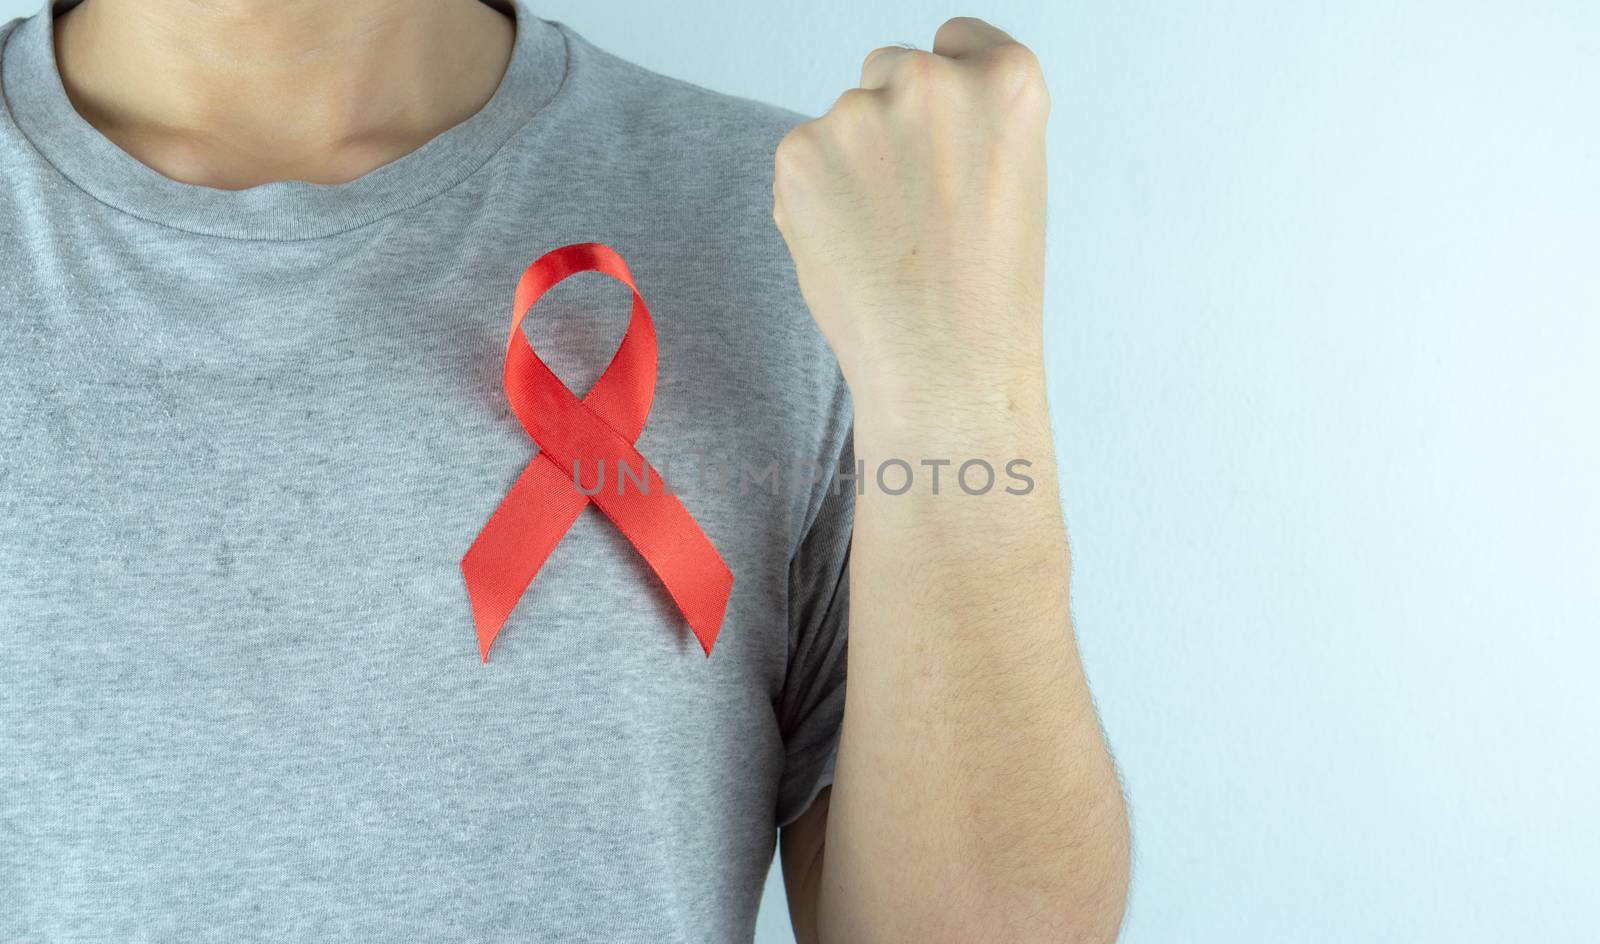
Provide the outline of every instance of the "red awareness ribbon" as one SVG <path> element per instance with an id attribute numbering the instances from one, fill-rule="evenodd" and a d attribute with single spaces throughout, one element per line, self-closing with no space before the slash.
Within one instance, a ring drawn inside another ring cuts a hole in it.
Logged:
<path id="1" fill-rule="evenodd" d="M 504 370 L 504 386 L 511 408 L 540 451 L 527 465 L 461 560 L 483 661 L 487 663 L 490 646 L 537 572 L 588 503 L 593 502 L 634 546 L 660 580 L 709 657 L 731 593 L 733 574 L 690 514 L 634 447 L 652 405 L 657 372 L 657 344 L 652 319 L 624 261 L 616 251 L 601 243 L 581 243 L 549 251 L 526 268 L 517 284 Z M 525 314 L 554 284 L 582 271 L 598 271 L 625 283 L 634 292 L 629 324 L 615 356 L 581 402 L 535 353 L 521 326 Z M 575 487 L 576 462 L 594 472 L 608 467 L 615 481 L 622 482 L 622 466 L 647 472 L 645 487 L 639 489 L 636 479 L 623 488 L 609 485 L 588 496 Z"/>

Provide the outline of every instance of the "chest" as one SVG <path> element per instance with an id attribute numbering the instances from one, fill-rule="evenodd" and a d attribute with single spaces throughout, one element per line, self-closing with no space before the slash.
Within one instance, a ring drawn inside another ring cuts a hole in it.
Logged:
<path id="1" fill-rule="evenodd" d="M 358 714 L 379 710 L 353 677 L 398 677 L 426 692 L 439 678 L 506 679 L 511 711 L 552 713 L 582 704 L 580 724 L 625 724 L 624 714 L 674 718 L 683 706 L 732 703 L 757 717 L 783 682 L 791 495 L 709 489 L 680 497 L 736 576 L 725 622 L 712 658 L 702 656 L 672 603 L 632 544 L 591 504 L 573 521 L 502 629 L 488 665 L 480 662 L 459 560 L 538 448 L 507 409 L 501 378 L 510 302 L 498 281 L 456 269 L 384 282 L 375 278 L 274 280 L 249 297 L 190 283 L 88 300 L 64 285 L 34 295 L 9 323 L 0 439 L 0 617 L 10 674 L 22 659 L 51 666 L 48 697 L 115 711 L 119 691 L 168 692 L 170 711 L 241 712 L 281 701 L 316 725 L 333 704 Z M 673 339 L 666 327 L 656 399 L 636 447 L 659 469 L 688 468 L 707 453 L 775 458 L 778 444 L 716 421 L 723 369 Z M 625 288 L 579 277 L 542 300 L 526 329 L 543 355 L 579 395 L 602 373 L 627 318 Z M 629 698 L 592 701 L 615 683 L 632 686 Z M 362 298 L 362 304 L 317 308 L 317 298 Z"/>

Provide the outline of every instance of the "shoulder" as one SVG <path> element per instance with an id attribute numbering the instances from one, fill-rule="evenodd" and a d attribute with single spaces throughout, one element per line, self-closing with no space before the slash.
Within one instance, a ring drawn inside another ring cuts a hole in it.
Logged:
<path id="1" fill-rule="evenodd" d="M 773 162 L 777 145 L 792 128 L 811 119 L 797 110 L 705 87 L 660 73 L 598 48 L 559 23 L 569 40 L 568 108 L 580 109 L 547 126 L 584 139 L 561 142 L 562 160 L 580 157 L 592 163 L 586 168 L 562 167 L 561 179 L 592 190 L 586 194 L 640 261 L 636 274 L 647 268 L 653 299 L 662 299 L 658 321 L 692 311 L 707 357 L 701 383 L 726 383 L 726 402 L 750 403 L 746 426 L 767 429 L 799 450 L 836 453 L 849 424 L 849 401 L 835 359 L 804 304 L 787 247 L 772 218 Z M 774 424 L 772 410 L 780 404 L 786 422 Z M 818 436 L 825 442 L 801 445 L 806 436 Z"/>
<path id="2" fill-rule="evenodd" d="M 4 54 L 5 42 L 9 35 L 27 18 L 19 16 L 0 23 L 0 61 L 4 60 Z"/>
<path id="3" fill-rule="evenodd" d="M 22 162 L 32 152 L 20 130 L 13 121 L 10 104 L 6 96 L 5 84 L 7 69 L 6 49 L 21 27 L 27 22 L 26 18 L 18 17 L 0 23 L 0 238 L 6 237 L 9 225 L 17 221 L 19 210 L 13 205 L 25 166 Z M 0 250 L 9 249 L 0 245 Z"/>
<path id="4" fill-rule="evenodd" d="M 7 60 L 7 48 L 22 26 L 29 20 L 25 17 L 15 17 L 8 20 L 0 20 L 0 92 L 3 92 L 3 86 L 5 67 Z M 8 108 L 2 95 L 0 95 L 0 112 L 4 112 Z"/>
<path id="5" fill-rule="evenodd" d="M 629 107 L 634 117 L 649 121 L 654 113 L 653 126 L 665 129 L 668 116 L 658 110 L 665 104 L 675 116 L 689 121 L 674 122 L 676 133 L 701 134 L 734 131 L 752 135 L 779 136 L 795 124 L 807 120 L 807 116 L 791 109 L 750 98 L 713 90 L 683 79 L 663 74 L 596 46 L 565 24 L 555 23 L 569 41 L 572 72 L 585 76 L 592 85 L 597 81 Z"/>
<path id="6" fill-rule="evenodd" d="M 770 204 L 772 161 L 777 144 L 789 130 L 811 117 L 786 107 L 712 89 L 649 69 L 590 43 L 565 24 L 556 24 L 568 38 L 570 90 L 585 111 L 585 123 L 602 143 L 627 146 L 628 153 L 608 152 L 611 162 L 631 165 L 649 163 L 657 186 L 678 182 L 690 186 L 720 185 L 736 187 L 735 194 L 747 190 Z"/>

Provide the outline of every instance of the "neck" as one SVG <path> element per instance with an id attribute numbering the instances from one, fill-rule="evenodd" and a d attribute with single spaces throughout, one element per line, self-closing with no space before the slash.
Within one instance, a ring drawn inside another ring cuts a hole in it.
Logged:
<path id="1" fill-rule="evenodd" d="M 280 179 L 341 184 L 406 154 L 481 109 L 492 96 L 509 62 L 514 35 L 513 19 L 476 0 L 165 0 L 86 0 L 57 20 L 56 50 L 63 83 L 78 113 L 125 151 L 162 174 L 183 182 L 234 190 Z"/>

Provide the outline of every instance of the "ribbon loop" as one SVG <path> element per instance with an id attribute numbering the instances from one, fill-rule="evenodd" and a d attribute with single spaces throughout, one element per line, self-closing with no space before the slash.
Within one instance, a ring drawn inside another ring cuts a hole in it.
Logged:
<path id="1" fill-rule="evenodd" d="M 622 257 L 603 243 L 581 243 L 550 251 L 527 267 L 517 285 L 504 369 L 504 386 L 514 415 L 539 448 L 461 560 L 483 661 L 487 661 L 490 646 L 534 576 L 587 504 L 592 501 L 633 545 L 663 585 L 709 658 L 731 594 L 733 575 L 696 521 L 634 447 L 652 407 L 657 368 L 657 342 L 649 311 Z M 598 271 L 625 283 L 634 294 L 628 327 L 611 362 L 584 398 L 578 399 L 537 355 L 522 328 L 523 318 L 544 293 L 564 279 L 583 271 Z M 623 466 L 644 471 L 645 486 L 584 494 L 573 479 L 580 465 L 593 469 L 610 468 L 619 479 Z"/>

